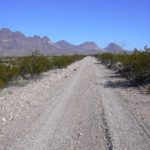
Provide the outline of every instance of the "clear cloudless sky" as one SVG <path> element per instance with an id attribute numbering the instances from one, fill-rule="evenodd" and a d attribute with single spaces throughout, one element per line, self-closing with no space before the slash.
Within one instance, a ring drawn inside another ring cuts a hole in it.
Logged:
<path id="1" fill-rule="evenodd" d="M 108 43 L 113 42 L 121 45 L 124 49 L 143 48 L 145 44 L 150 46 L 150 0 L 0 0 L 0 28 L 6 27 L 11 29 L 13 31 L 20 31 L 28 36 L 39 35 L 43 36 L 45 35 L 49 37 L 52 41 L 56 41 L 64 39 L 74 44 L 79 44 L 85 41 L 93 41 L 97 43 L 101 48 L 105 47 Z"/>

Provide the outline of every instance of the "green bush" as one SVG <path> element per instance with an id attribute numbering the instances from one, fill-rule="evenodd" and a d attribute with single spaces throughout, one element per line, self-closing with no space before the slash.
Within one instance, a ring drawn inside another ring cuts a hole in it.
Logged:
<path id="1" fill-rule="evenodd" d="M 14 58 L 4 58 L 0 60 L 0 87 L 3 87 L 8 84 L 9 81 L 16 78 L 21 75 L 24 79 L 28 73 L 31 77 L 32 77 L 46 71 L 50 69 L 57 68 L 64 68 L 68 66 L 70 64 L 74 62 L 83 58 L 84 56 L 79 55 L 65 56 L 58 56 L 50 57 L 44 56 L 37 51 L 36 51 L 30 56 Z"/>
<path id="2" fill-rule="evenodd" d="M 33 56 L 35 55 L 32 56 L 24 57 L 21 61 L 19 65 L 20 70 L 21 74 L 22 75 L 27 74 L 36 75 L 48 70 L 50 67 L 50 63 L 49 59 L 45 58 L 47 57 L 41 56 Z"/>
<path id="3" fill-rule="evenodd" d="M 8 65 L 9 66 L 1 64 L 0 65 L 0 87 L 2 87 L 7 84 L 9 80 L 10 80 L 14 77 L 17 77 L 20 73 L 19 68 L 17 67 L 12 66 Z"/>
<path id="4" fill-rule="evenodd" d="M 85 56 L 79 55 L 74 55 L 70 56 L 58 56 L 54 57 L 52 61 L 53 67 L 58 68 L 64 68 L 68 66 L 70 64 L 83 58 Z"/>
<path id="5" fill-rule="evenodd" d="M 125 77 L 129 79 L 130 79 L 134 80 L 137 84 L 140 83 L 138 84 L 147 83 L 145 82 L 149 83 L 150 81 L 150 53 L 144 52 L 138 52 L 130 55 L 126 54 L 115 54 L 105 53 L 97 56 L 98 59 L 101 60 L 102 63 L 106 64 L 110 64 L 111 68 L 113 68 L 115 63 L 120 62 L 122 63 L 124 67 L 122 71 L 120 73 Z"/>

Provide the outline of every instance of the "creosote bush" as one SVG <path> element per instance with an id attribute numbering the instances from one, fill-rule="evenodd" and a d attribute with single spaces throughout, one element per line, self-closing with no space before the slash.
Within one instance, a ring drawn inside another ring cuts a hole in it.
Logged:
<path id="1" fill-rule="evenodd" d="M 67 56 L 59 56 L 53 57 L 52 62 L 52 66 L 56 68 L 66 68 L 67 66 L 75 61 L 77 61 L 83 58 L 85 56 L 79 55 L 75 54 L 77 55 Z"/>
<path id="2" fill-rule="evenodd" d="M 64 56 L 52 56 L 54 57 L 45 56 L 41 54 L 37 51 L 35 51 L 31 56 L 11 58 L 5 58 L 3 61 L 1 58 L 0 63 L 0 88 L 6 86 L 10 80 L 17 78 L 19 76 L 23 76 L 21 77 L 25 78 L 25 76 L 29 74 L 32 77 L 39 75 L 40 73 L 48 71 L 49 69 L 60 68 L 64 68 L 68 66 L 70 64 L 74 62 L 83 58 L 85 56 L 80 55 Z"/>
<path id="3" fill-rule="evenodd" d="M 10 80 L 14 77 L 17 77 L 20 73 L 20 71 L 18 67 L 8 65 L 8 66 L 5 64 L 0 64 L 0 87 L 4 87 L 8 82 Z"/>
<path id="4" fill-rule="evenodd" d="M 110 68 L 115 68 L 115 64 L 119 62 L 120 63 L 121 63 L 123 67 L 122 68 L 119 72 L 123 76 L 133 81 L 135 82 L 133 83 L 139 84 L 150 83 L 150 53 L 148 52 L 135 52 L 137 53 L 129 54 L 118 54 L 104 53 L 96 56 L 101 62 L 107 65 L 109 65 Z"/>
<path id="5" fill-rule="evenodd" d="M 42 55 L 37 53 L 33 53 L 32 56 L 25 57 L 21 58 L 22 59 L 18 62 L 20 63 L 19 66 L 20 72 L 23 77 L 26 74 L 36 75 L 48 70 L 50 67 L 50 60 L 46 57 Z"/>

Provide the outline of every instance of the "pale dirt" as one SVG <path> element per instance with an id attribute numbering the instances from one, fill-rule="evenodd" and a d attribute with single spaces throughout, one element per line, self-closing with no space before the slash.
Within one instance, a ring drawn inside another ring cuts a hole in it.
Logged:
<path id="1" fill-rule="evenodd" d="M 71 65 L 66 69 L 54 70 L 44 73 L 41 78 L 37 79 L 36 81 L 32 81 L 23 87 L 13 87 L 15 86 L 8 87 L 0 91 L 0 150 L 108 150 L 150 150 L 150 96 L 142 93 L 137 89 L 124 86 L 117 86 L 117 84 L 108 84 L 111 82 L 115 83 L 118 81 L 122 82 L 124 79 L 116 77 L 113 71 L 106 69 L 103 65 L 99 64 L 95 58 L 87 57 L 82 60 Z"/>

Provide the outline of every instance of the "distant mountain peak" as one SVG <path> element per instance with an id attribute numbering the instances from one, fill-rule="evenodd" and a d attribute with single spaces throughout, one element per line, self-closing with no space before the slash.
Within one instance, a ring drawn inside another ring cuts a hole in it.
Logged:
<path id="1" fill-rule="evenodd" d="M 56 43 L 56 44 L 61 45 L 61 44 L 64 45 L 62 44 L 74 45 L 65 40 L 61 40 L 57 42 Z"/>
<path id="2" fill-rule="evenodd" d="M 108 44 L 110 45 L 108 46 L 116 46 L 120 48 L 122 47 L 117 44 L 113 42 L 112 42 Z"/>
<path id="3" fill-rule="evenodd" d="M 13 32 L 8 28 L 1 28 L 0 32 Z"/>
<path id="4" fill-rule="evenodd" d="M 37 35 L 34 35 L 33 38 L 36 39 L 41 39 L 41 37 Z"/>
<path id="5" fill-rule="evenodd" d="M 72 44 L 64 40 L 59 40 L 61 41 L 56 42 L 56 46 L 57 45 L 62 48 L 69 49 L 73 49 L 75 45 Z"/>
<path id="6" fill-rule="evenodd" d="M 122 53 L 124 51 L 122 47 L 115 43 L 111 42 L 106 48 L 104 48 L 105 51 L 115 53 Z"/>
<path id="7" fill-rule="evenodd" d="M 0 36 L 1 38 L 5 37 L 6 38 L 12 36 L 12 33 L 10 29 L 6 28 L 1 28 L 0 32 Z"/>
<path id="8" fill-rule="evenodd" d="M 82 49 L 93 50 L 100 50 L 102 48 L 98 48 L 100 47 L 94 42 L 87 41 L 83 43 L 78 46 Z"/>

